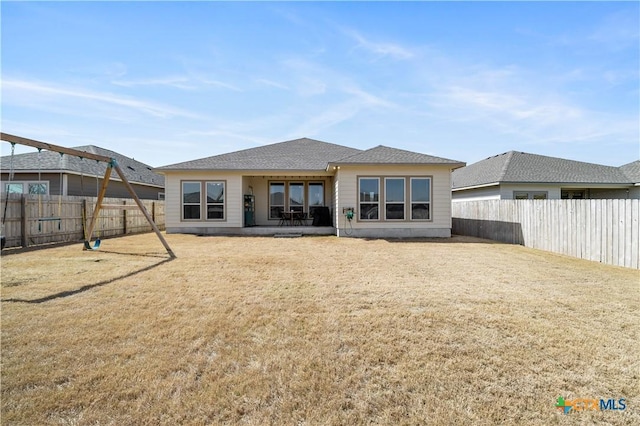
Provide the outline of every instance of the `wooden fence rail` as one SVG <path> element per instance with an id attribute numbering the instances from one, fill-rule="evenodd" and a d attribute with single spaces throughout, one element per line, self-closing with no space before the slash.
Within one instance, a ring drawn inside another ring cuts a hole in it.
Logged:
<path id="1" fill-rule="evenodd" d="M 6 247 L 26 247 L 44 244 L 79 241 L 84 240 L 84 226 L 89 223 L 96 201 L 96 197 L 58 196 L 50 196 L 26 194 L 9 194 L 8 202 L 5 194 L 1 194 L 0 213 L 4 215 L 7 200 L 6 216 L 2 234 L 6 239 Z M 151 226 L 132 199 L 116 198 L 105 198 L 105 204 L 112 206 L 123 206 L 118 208 L 109 208 L 101 210 L 93 235 L 97 237 L 105 237 L 153 231 Z M 165 210 L 164 201 L 152 200 L 141 200 L 159 229 L 165 229 Z"/>
<path id="2" fill-rule="evenodd" d="M 452 230 L 454 234 L 480 237 L 539 249 L 618 266 L 640 269 L 640 200 L 623 199 L 597 200 L 499 200 L 456 202 L 452 203 Z"/>

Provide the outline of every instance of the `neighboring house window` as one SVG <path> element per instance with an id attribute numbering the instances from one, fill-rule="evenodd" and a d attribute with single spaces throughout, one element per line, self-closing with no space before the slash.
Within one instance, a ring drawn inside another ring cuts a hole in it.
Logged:
<path id="1" fill-rule="evenodd" d="M 314 217 L 315 210 L 319 207 L 324 206 L 324 186 L 323 182 L 310 182 L 308 185 L 308 193 L 309 213 L 310 217 Z"/>
<path id="2" fill-rule="evenodd" d="M 163 192 L 159 192 L 158 195 L 158 200 L 165 200 L 165 193 Z"/>
<path id="3" fill-rule="evenodd" d="M 359 178 L 359 204 L 360 220 L 379 220 L 379 203 L 380 199 L 379 178 Z"/>
<path id="4" fill-rule="evenodd" d="M 9 183 L 5 185 L 5 191 L 9 193 L 13 193 L 20 194 L 24 193 L 23 183 Z"/>
<path id="5" fill-rule="evenodd" d="M 183 182 L 182 187 L 183 220 L 199 220 L 201 217 L 201 182 Z"/>
<path id="6" fill-rule="evenodd" d="M 13 182 L 5 184 L 4 190 L 10 193 L 23 194 L 23 193 L 49 195 L 49 186 L 48 182 L 44 181 L 26 182 L 15 181 Z"/>
<path id="7" fill-rule="evenodd" d="M 289 210 L 302 213 L 304 210 L 305 203 L 304 198 L 304 182 L 290 182 L 289 185 Z"/>
<path id="8" fill-rule="evenodd" d="M 269 219 L 280 219 L 284 211 L 285 199 L 285 186 L 283 182 L 270 182 L 270 195 L 269 200 L 270 208 L 270 212 Z"/>
<path id="9" fill-rule="evenodd" d="M 28 186 L 28 193 L 31 194 L 41 194 L 45 195 L 48 194 L 48 184 L 44 182 L 39 182 L 35 183 L 29 183 Z"/>
<path id="10" fill-rule="evenodd" d="M 513 196 L 514 199 L 518 200 L 527 199 L 531 199 L 538 200 L 547 199 L 547 192 L 545 191 L 514 191 Z"/>
<path id="11" fill-rule="evenodd" d="M 575 191 L 577 190 L 571 191 L 563 191 L 565 190 L 561 191 L 561 199 L 585 199 L 585 191 L 583 190 Z"/>
<path id="12" fill-rule="evenodd" d="M 431 206 L 431 178 L 411 178 L 411 220 L 430 220 Z"/>
<path id="13" fill-rule="evenodd" d="M 403 220 L 405 217 L 405 178 L 385 178 L 385 219 L 390 220 Z"/>
<path id="14" fill-rule="evenodd" d="M 224 182 L 206 182 L 206 195 L 207 203 L 206 207 L 207 211 L 207 219 L 224 219 Z"/>

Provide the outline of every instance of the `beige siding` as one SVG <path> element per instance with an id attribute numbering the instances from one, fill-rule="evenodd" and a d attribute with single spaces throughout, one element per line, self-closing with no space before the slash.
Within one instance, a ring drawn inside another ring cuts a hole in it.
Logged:
<path id="1" fill-rule="evenodd" d="M 336 207 L 336 216 L 339 228 L 345 228 L 345 221 L 342 212 L 343 208 L 352 207 L 356 209 L 356 220 L 352 221 L 351 226 L 356 229 L 451 229 L 451 199 L 450 168 L 446 166 L 395 166 L 342 166 L 337 174 Z M 432 221 L 358 221 L 358 177 L 364 176 L 401 176 L 405 177 L 432 176 Z"/>

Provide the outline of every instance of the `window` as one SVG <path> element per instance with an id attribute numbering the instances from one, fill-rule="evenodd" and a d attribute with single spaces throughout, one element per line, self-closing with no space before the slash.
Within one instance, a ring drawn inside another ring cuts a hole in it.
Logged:
<path id="1" fill-rule="evenodd" d="M 182 184 L 182 216 L 183 220 L 225 220 L 225 181 L 210 181 L 206 182 L 196 181 L 184 181 Z M 203 217 L 203 211 L 206 212 Z M 205 196 L 203 199 L 203 192 Z"/>
<path id="2" fill-rule="evenodd" d="M 304 183 L 300 182 L 290 182 L 289 185 L 289 210 L 302 213 L 304 210 L 305 203 L 304 198 Z"/>
<path id="3" fill-rule="evenodd" d="M 379 220 L 379 178 L 359 178 L 359 202 L 360 220 Z"/>
<path id="4" fill-rule="evenodd" d="M 35 183 L 29 183 L 28 186 L 28 193 L 31 194 L 41 194 L 46 195 L 48 192 L 48 184 L 44 182 L 39 182 Z"/>
<path id="5" fill-rule="evenodd" d="M 310 182 L 308 185 L 308 193 L 309 213 L 310 217 L 314 217 L 315 210 L 319 207 L 324 206 L 324 186 L 323 182 Z"/>
<path id="6" fill-rule="evenodd" d="M 24 193 L 23 183 L 7 183 L 5 186 L 5 191 L 9 193 L 21 194 Z"/>
<path id="7" fill-rule="evenodd" d="M 526 192 L 518 191 L 514 191 L 513 196 L 514 199 L 519 200 L 524 199 L 528 199 L 529 197 L 528 193 Z"/>
<path id="8" fill-rule="evenodd" d="M 283 182 L 271 182 L 270 185 L 270 196 L 269 200 L 270 208 L 270 212 L 269 219 L 280 219 L 284 211 L 285 203 L 285 186 Z"/>
<path id="9" fill-rule="evenodd" d="M 9 193 L 13 193 L 20 194 L 25 193 L 25 187 L 26 189 L 26 193 L 31 194 L 36 194 L 49 195 L 49 185 L 47 181 L 30 181 L 22 182 L 18 181 L 14 181 L 10 183 L 7 182 L 4 187 L 4 191 L 8 191 Z"/>
<path id="10" fill-rule="evenodd" d="M 313 212 L 319 207 L 324 205 L 324 182 L 318 182 L 292 181 L 282 182 L 270 182 L 269 187 L 270 194 L 269 199 L 269 219 L 280 219 L 285 211 L 293 211 L 303 213 L 307 211 L 313 216 Z"/>
<path id="11" fill-rule="evenodd" d="M 535 199 L 539 200 L 543 199 L 547 199 L 547 192 L 543 191 L 514 191 L 513 194 L 513 199 L 519 200 L 526 199 Z"/>
<path id="12" fill-rule="evenodd" d="M 405 217 L 405 178 L 385 178 L 385 219 L 390 220 L 403 220 Z"/>
<path id="13" fill-rule="evenodd" d="M 207 206 L 206 204 L 207 212 L 207 219 L 218 219 L 216 220 L 224 219 L 224 182 L 206 182 Z"/>
<path id="14" fill-rule="evenodd" d="M 566 190 L 562 190 L 561 193 L 561 199 L 585 199 L 585 191 L 583 190 L 574 190 L 570 191 Z"/>
<path id="15" fill-rule="evenodd" d="M 431 210 L 430 208 L 431 188 L 431 178 L 411 178 L 411 220 L 430 220 L 431 218 L 430 214 Z"/>
<path id="16" fill-rule="evenodd" d="M 182 182 L 183 220 L 193 219 L 201 219 L 201 182 Z"/>

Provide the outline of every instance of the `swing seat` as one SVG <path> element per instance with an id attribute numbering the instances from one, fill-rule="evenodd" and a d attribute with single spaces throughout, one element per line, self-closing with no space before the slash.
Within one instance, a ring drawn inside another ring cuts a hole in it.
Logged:
<path id="1" fill-rule="evenodd" d="M 101 241 L 99 238 L 95 240 L 93 247 L 91 245 L 89 241 L 85 240 L 84 243 L 84 249 L 87 250 L 95 250 L 99 249 L 101 242 Z"/>

